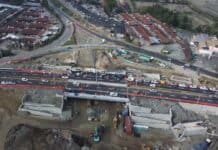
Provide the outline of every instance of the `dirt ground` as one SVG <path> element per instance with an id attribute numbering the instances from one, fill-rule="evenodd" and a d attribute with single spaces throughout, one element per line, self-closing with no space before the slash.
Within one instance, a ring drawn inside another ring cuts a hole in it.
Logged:
<path id="1" fill-rule="evenodd" d="M 16 113 L 17 108 L 20 104 L 20 100 L 24 92 L 24 89 L 0 89 L 0 94 L 2 98 L 0 102 L 1 109 L 0 113 L 2 117 L 1 116 L 0 133 L 0 149 L 4 149 L 5 139 L 10 142 L 10 137 L 13 138 L 16 133 L 9 135 L 8 134 L 10 130 L 20 124 L 24 124 L 32 126 L 36 128 L 42 128 L 40 129 L 23 129 L 17 133 L 21 136 L 17 136 L 16 141 L 12 143 L 23 150 L 27 147 L 31 146 L 31 144 L 36 145 L 40 141 L 39 148 L 40 150 L 44 148 L 46 149 L 46 140 L 49 146 L 47 149 L 54 147 L 55 144 L 58 146 L 58 144 L 61 140 L 64 144 L 66 141 L 61 138 L 57 141 L 56 137 L 47 129 L 57 129 L 72 130 L 74 134 L 87 138 L 91 144 L 91 149 L 95 150 L 104 148 L 105 149 L 117 149 L 119 150 L 127 148 L 129 150 L 137 149 L 141 149 L 141 144 L 146 144 L 146 145 L 162 147 L 164 150 L 168 147 L 177 150 L 180 146 L 181 150 L 185 150 L 189 149 L 195 143 L 197 143 L 206 138 L 201 136 L 196 138 L 191 138 L 187 141 L 183 143 L 178 143 L 172 140 L 172 134 L 169 132 L 161 130 L 153 129 L 143 132 L 141 138 L 138 138 L 131 135 L 127 135 L 123 131 L 122 123 L 120 124 L 118 129 L 112 128 L 112 121 L 117 112 L 123 108 L 123 104 L 116 103 L 98 102 L 92 102 L 85 100 L 70 100 L 69 105 L 72 104 L 72 109 L 74 110 L 73 117 L 71 121 L 64 122 L 48 120 L 44 120 L 30 117 L 26 116 L 21 116 Z M 106 128 L 105 133 L 101 142 L 97 144 L 92 142 L 93 141 L 90 136 L 93 132 L 96 126 L 104 124 Z M 100 115 L 98 121 L 88 121 L 88 116 L 87 109 L 90 108 L 101 108 Z M 151 108 L 160 104 L 156 101 L 158 103 L 152 102 L 148 103 L 148 101 L 143 104 Z M 162 102 L 160 106 L 156 109 L 161 109 L 165 111 L 164 107 L 170 107 L 167 102 L 165 103 Z M 9 146 L 7 150 L 16 150 Z M 174 104 L 170 104 L 176 109 L 178 107 Z M 186 121 L 187 116 L 185 118 L 179 117 Z M 188 115 L 188 117 L 194 117 L 194 115 Z M 181 113 L 186 113 L 185 111 L 181 111 Z M 26 142 L 18 142 L 21 140 Z M 33 134 L 32 138 L 29 137 Z M 216 150 L 215 148 L 210 150 Z M 67 144 L 69 147 L 71 146 Z"/>
<path id="2" fill-rule="evenodd" d="M 7 136 L 5 147 L 4 146 L 5 150 L 44 150 L 42 149 L 51 150 L 61 150 L 59 149 L 68 150 L 80 150 L 80 146 L 70 141 L 63 136 L 62 135 L 59 131 L 59 130 L 46 129 L 42 129 L 24 125 L 19 125 L 17 126 L 16 126 L 10 130 L 8 135 Z"/>
<path id="3" fill-rule="evenodd" d="M 12 88 L 8 89 L 0 88 L 0 94 L 1 98 L 0 107 L 0 119 L 7 118 L 9 119 L 12 115 L 16 114 L 17 109 L 21 102 L 21 99 L 23 95 L 24 91 L 25 90 L 19 89 L 14 89 Z M 15 96 L 16 94 L 16 98 Z"/>
<path id="4" fill-rule="evenodd" d="M 112 59 L 108 54 L 106 50 L 100 49 L 78 49 L 80 50 L 76 50 L 68 52 L 63 52 L 56 54 L 47 55 L 41 58 L 31 60 L 24 63 L 16 64 L 16 67 L 33 68 L 38 68 L 44 64 L 54 65 L 59 66 L 74 66 L 95 68 L 94 67 L 101 69 L 113 69 L 122 67 L 121 64 L 120 60 L 116 59 Z"/>

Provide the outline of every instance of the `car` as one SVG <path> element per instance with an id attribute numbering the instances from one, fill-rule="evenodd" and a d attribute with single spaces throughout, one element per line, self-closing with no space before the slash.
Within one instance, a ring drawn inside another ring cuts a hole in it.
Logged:
<path id="1" fill-rule="evenodd" d="M 189 88 L 194 89 L 198 88 L 198 86 L 196 85 L 189 85 Z"/>
<path id="2" fill-rule="evenodd" d="M 148 86 L 153 87 L 154 87 L 155 89 L 156 85 L 157 84 L 151 84 Z"/>
<path id="3" fill-rule="evenodd" d="M 44 79 L 40 80 L 43 82 L 48 82 L 48 80 Z"/>
<path id="4" fill-rule="evenodd" d="M 128 76 L 127 81 L 133 82 L 135 79 L 134 77 L 130 76 Z"/>
<path id="5" fill-rule="evenodd" d="M 215 92 L 217 92 L 218 90 L 218 89 L 217 89 L 214 87 L 210 87 L 209 90 Z"/>
<path id="6" fill-rule="evenodd" d="M 188 64 L 185 64 L 184 67 L 190 67 L 192 65 Z"/>
<path id="7" fill-rule="evenodd" d="M 185 85 L 187 84 L 182 83 L 178 84 L 178 86 L 182 88 L 188 87 Z"/>
<path id="8" fill-rule="evenodd" d="M 149 93 L 150 92 L 156 93 L 158 91 L 154 89 L 149 89 Z"/>
<path id="9" fill-rule="evenodd" d="M 158 84 L 160 82 L 156 80 L 151 80 L 151 83 L 156 84 Z"/>
<path id="10" fill-rule="evenodd" d="M 167 82 L 167 86 L 172 87 L 177 87 L 179 86 L 175 83 L 171 82 Z"/>
<path id="11" fill-rule="evenodd" d="M 80 76 L 80 74 L 82 73 L 78 72 L 77 71 L 76 76 Z"/>
<path id="12" fill-rule="evenodd" d="M 110 92 L 110 96 L 116 97 L 118 94 L 117 92 Z"/>
<path id="13" fill-rule="evenodd" d="M 15 82 L 9 81 L 1 81 L 1 84 L 15 84 Z"/>
<path id="14" fill-rule="evenodd" d="M 201 91 L 202 90 L 206 90 L 207 92 L 208 88 L 205 86 L 200 86 Z"/>
<path id="15" fill-rule="evenodd" d="M 69 77 L 65 75 L 60 78 L 64 79 L 68 79 Z"/>
<path id="16" fill-rule="evenodd" d="M 20 79 L 23 81 L 28 81 L 28 79 L 23 77 L 23 78 Z"/>

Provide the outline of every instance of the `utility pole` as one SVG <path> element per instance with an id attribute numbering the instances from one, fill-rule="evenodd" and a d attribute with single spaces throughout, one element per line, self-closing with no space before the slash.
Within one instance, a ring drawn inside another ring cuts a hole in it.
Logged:
<path id="1" fill-rule="evenodd" d="M 92 50 L 93 60 L 94 65 L 93 63 L 95 71 L 95 79 L 97 83 L 97 76 L 96 63 L 96 51 L 94 50 Z"/>

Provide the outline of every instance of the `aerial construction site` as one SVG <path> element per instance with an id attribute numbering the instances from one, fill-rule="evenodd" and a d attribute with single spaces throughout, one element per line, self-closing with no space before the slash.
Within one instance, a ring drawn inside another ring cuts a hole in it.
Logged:
<path id="1" fill-rule="evenodd" d="M 161 9 L 170 15 L 167 9 L 177 8 L 181 5 L 205 17 L 193 8 L 189 6 L 189 2 L 167 1 L 156 2 L 154 7 L 153 2 L 137 2 L 125 0 L 114 0 L 114 6 L 107 1 L 63 0 L 27 0 L 20 3 L 0 1 L 0 39 L 0 94 L 1 98 L 0 105 L 0 149 L 9 150 L 81 150 L 100 150 L 104 149 L 115 150 L 218 150 L 218 101 L 217 41 L 216 33 L 196 33 L 186 30 L 183 25 L 178 27 L 167 22 L 157 16 L 147 8 L 142 11 L 142 7 L 152 7 Z M 205 25 L 206 19 L 200 23 Z M 159 4 L 165 4 L 163 9 Z"/>

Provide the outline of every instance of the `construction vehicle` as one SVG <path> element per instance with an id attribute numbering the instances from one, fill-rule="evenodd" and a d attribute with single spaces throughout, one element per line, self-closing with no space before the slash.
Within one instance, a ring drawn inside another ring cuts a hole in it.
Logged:
<path id="1" fill-rule="evenodd" d="M 160 80 L 160 84 L 163 85 L 167 84 L 166 83 L 166 81 L 162 80 Z"/>
<path id="2" fill-rule="evenodd" d="M 113 121 L 113 128 L 116 129 L 118 125 L 118 120 L 117 116 L 114 116 Z"/>
<path id="3" fill-rule="evenodd" d="M 99 125 L 101 126 L 96 127 L 93 136 L 92 134 L 93 140 L 93 141 L 97 143 L 101 141 L 102 138 L 105 131 L 105 126 L 103 125 Z"/>
<path id="4" fill-rule="evenodd" d="M 144 144 L 141 144 L 141 150 L 152 150 L 152 148 L 151 147 Z"/>
<path id="5" fill-rule="evenodd" d="M 207 139 L 199 143 L 194 145 L 191 150 L 207 150 L 210 146 L 212 141 L 209 139 Z"/>

